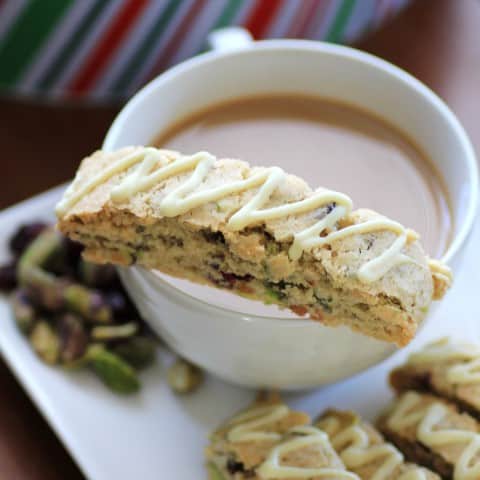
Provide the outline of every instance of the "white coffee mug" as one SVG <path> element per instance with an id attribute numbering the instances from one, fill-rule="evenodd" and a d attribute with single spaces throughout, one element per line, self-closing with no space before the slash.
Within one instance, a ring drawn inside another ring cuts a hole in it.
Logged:
<path id="1" fill-rule="evenodd" d="M 407 134 L 433 161 L 444 179 L 451 199 L 454 221 L 454 237 L 443 259 L 455 269 L 472 226 L 478 201 L 478 175 L 474 151 L 463 129 L 452 112 L 431 90 L 404 71 L 376 57 L 354 49 L 326 43 L 295 40 L 273 40 L 244 44 L 243 48 L 223 49 L 201 55 L 178 65 L 152 81 L 131 99 L 116 118 L 107 135 L 103 147 L 112 150 L 128 145 L 149 144 L 158 133 L 179 120 L 212 105 L 240 97 L 277 93 L 312 95 L 347 103 L 379 116 Z M 381 361 L 396 350 L 392 345 L 355 333 L 344 327 L 330 328 L 309 320 L 271 318 L 223 309 L 182 292 L 152 272 L 139 268 L 121 269 L 122 279 L 143 316 L 174 350 L 209 371 L 227 380 L 252 387 L 269 387 L 285 389 L 301 389 L 333 382 L 352 375 Z"/>

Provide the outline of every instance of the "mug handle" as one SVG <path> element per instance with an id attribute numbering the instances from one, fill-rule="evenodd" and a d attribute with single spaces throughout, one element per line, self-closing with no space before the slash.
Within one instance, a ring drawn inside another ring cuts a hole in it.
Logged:
<path id="1" fill-rule="evenodd" d="M 241 27 L 232 26 L 215 30 L 210 33 L 207 38 L 207 44 L 210 50 L 219 51 L 227 51 L 239 49 L 243 49 L 251 47 L 254 41 L 252 36 L 249 31 Z"/>

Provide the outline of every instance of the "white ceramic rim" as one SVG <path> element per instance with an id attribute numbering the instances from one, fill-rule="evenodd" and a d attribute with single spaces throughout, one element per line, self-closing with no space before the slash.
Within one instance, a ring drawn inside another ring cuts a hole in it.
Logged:
<path id="1" fill-rule="evenodd" d="M 212 63 L 222 57 L 248 55 L 251 50 L 260 50 L 265 52 L 283 50 L 294 51 L 299 50 L 303 51 L 320 52 L 341 57 L 372 66 L 380 70 L 384 73 L 401 81 L 408 87 L 415 90 L 426 98 L 438 113 L 445 118 L 462 145 L 464 156 L 470 178 L 468 193 L 469 201 L 464 221 L 440 260 L 448 264 L 465 243 L 472 229 L 475 220 L 478 203 L 479 176 L 475 152 L 466 132 L 455 115 L 440 97 L 424 84 L 402 69 L 376 56 L 353 48 L 319 41 L 299 40 L 264 40 L 254 42 L 241 49 L 222 51 L 211 51 L 192 58 L 168 70 L 148 83 L 131 98 L 116 117 L 107 133 L 102 147 L 106 150 L 112 150 L 120 131 L 132 112 L 152 92 L 177 75 L 181 74 L 198 65 Z M 156 277 L 168 289 L 175 293 L 185 297 L 191 301 L 250 319 L 266 320 L 271 319 L 297 323 L 301 320 L 269 316 L 264 316 L 245 314 L 213 305 L 192 296 L 177 288 L 160 278 Z"/>

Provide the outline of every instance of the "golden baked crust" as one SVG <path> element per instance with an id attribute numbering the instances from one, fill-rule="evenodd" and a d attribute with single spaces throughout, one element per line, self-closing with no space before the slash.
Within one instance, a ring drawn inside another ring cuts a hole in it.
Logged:
<path id="1" fill-rule="evenodd" d="M 465 413 L 460 413 L 455 405 L 439 397 L 410 391 L 406 391 L 396 398 L 385 414 L 379 419 L 378 426 L 382 433 L 404 453 L 409 460 L 423 465 L 438 473 L 444 479 L 466 480 L 480 477 L 480 463 L 478 457 L 478 450 L 480 425 L 474 418 Z"/>
<path id="2" fill-rule="evenodd" d="M 326 434 L 315 427 L 309 425 L 310 419 L 307 414 L 293 411 L 275 395 L 254 402 L 250 407 L 236 414 L 211 435 L 210 444 L 206 450 L 206 456 L 212 480 L 244 480 L 269 479 L 274 480 L 300 478 L 316 480 L 361 480 L 355 474 L 349 473 L 331 445 Z M 305 469 L 305 474 L 287 475 L 284 468 Z M 324 469 L 322 474 L 313 474 Z"/>
<path id="3" fill-rule="evenodd" d="M 213 463 L 216 467 L 227 478 L 243 478 L 243 475 L 252 475 L 255 470 L 267 457 L 272 448 L 280 442 L 281 438 L 293 427 L 307 425 L 310 421 L 309 415 L 301 412 L 293 411 L 276 396 L 255 401 L 252 405 L 238 413 L 229 419 L 214 432 L 210 435 L 210 444 L 206 451 L 207 461 Z M 270 438 L 237 441 L 239 440 L 230 437 L 232 430 L 236 427 L 247 424 L 253 421 L 263 420 L 262 424 L 248 431 L 277 434 Z"/>
<path id="4" fill-rule="evenodd" d="M 234 232 L 227 225 L 228 220 L 255 195 L 259 188 L 249 189 L 200 206 L 172 218 L 161 215 L 159 206 L 164 196 L 187 180 L 193 172 L 180 173 L 122 201 L 112 201 L 111 193 L 137 166 L 111 176 L 58 214 L 58 227 L 63 232 L 86 246 L 85 255 L 90 261 L 130 265 L 134 263 L 173 275 L 231 290 L 243 295 L 277 304 L 330 326 L 345 325 L 370 336 L 404 345 L 412 339 L 432 300 L 440 297 L 449 285 L 449 278 L 430 270 L 429 261 L 415 235 L 411 235 L 402 252 L 410 261 L 396 265 L 379 278 L 369 283 L 361 282 L 357 275 L 362 266 L 386 252 L 398 236 L 388 229 L 350 235 L 304 252 L 298 260 L 288 256 L 294 234 L 311 226 L 331 211 L 332 204 L 308 212 L 260 222 Z M 123 157 L 139 151 L 145 147 L 129 147 L 112 153 L 98 151 L 82 162 L 69 194 L 78 192 L 92 178 Z M 238 181 L 266 170 L 235 159 L 218 159 L 200 188 L 223 185 L 227 182 Z M 264 208 L 300 201 L 315 194 L 304 181 L 289 174 L 272 194 Z M 371 210 L 355 210 L 334 225 L 337 230 L 375 220 L 385 219 Z M 171 159 L 181 158 L 177 152 L 161 151 Z"/>
<path id="5" fill-rule="evenodd" d="M 480 346 L 445 338 L 427 345 L 421 350 L 411 355 L 408 361 L 403 365 L 393 370 L 390 375 L 390 383 L 397 392 L 408 390 L 415 390 L 438 395 L 452 401 L 462 410 L 466 411 L 476 418 L 480 420 L 480 377 L 477 371 L 480 361 Z"/>
<path id="6" fill-rule="evenodd" d="M 348 469 L 356 474 L 363 480 L 370 480 L 378 477 L 382 471 L 383 477 L 392 480 L 400 480 L 410 474 L 413 479 L 415 474 L 423 474 L 423 480 L 440 480 L 440 476 L 425 468 L 405 461 L 403 456 L 395 446 L 386 441 L 380 433 L 369 423 L 363 420 L 355 412 L 329 409 L 316 420 L 315 425 L 327 433 L 333 446 Z"/>

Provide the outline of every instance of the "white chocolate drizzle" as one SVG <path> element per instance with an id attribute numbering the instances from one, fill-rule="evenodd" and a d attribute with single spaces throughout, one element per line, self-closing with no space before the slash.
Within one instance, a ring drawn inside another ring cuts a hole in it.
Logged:
<path id="1" fill-rule="evenodd" d="M 440 261 L 435 259 L 429 259 L 428 262 L 429 267 L 432 273 L 437 275 L 441 277 L 449 284 L 451 284 L 453 280 L 453 275 L 451 269 Z"/>
<path id="2" fill-rule="evenodd" d="M 358 476 L 339 467 L 332 466 L 312 467 L 301 467 L 282 464 L 282 457 L 293 451 L 315 445 L 319 445 L 325 452 L 327 457 L 335 458 L 335 454 L 329 441 L 327 434 L 317 428 L 310 426 L 305 426 L 301 427 L 294 427 L 288 433 L 294 437 L 281 443 L 272 449 L 268 457 L 260 466 L 256 472 L 259 478 L 267 480 L 270 479 L 302 479 L 321 478 L 353 480 L 360 480 Z"/>
<path id="3" fill-rule="evenodd" d="M 288 415 L 290 410 L 285 404 L 276 404 L 274 405 L 262 406 L 250 409 L 236 416 L 230 420 L 229 425 L 233 427 L 228 431 L 227 438 L 230 442 L 236 443 L 240 442 L 263 441 L 278 441 L 282 435 L 273 431 L 260 430 L 279 421 Z"/>
<path id="4" fill-rule="evenodd" d="M 379 279 L 391 269 L 404 263 L 419 264 L 402 252 L 407 243 L 418 238 L 411 230 L 407 230 L 399 223 L 381 218 L 337 229 L 337 222 L 351 213 L 353 207 L 351 199 L 342 193 L 329 190 L 316 191 L 303 200 L 268 208 L 262 208 L 268 201 L 275 190 L 285 181 L 286 173 L 278 167 L 261 169 L 245 179 L 233 181 L 226 184 L 196 191 L 206 178 L 215 163 L 215 157 L 207 152 L 199 152 L 193 155 L 174 158 L 168 152 L 146 147 L 117 160 L 89 180 L 79 185 L 80 179 L 76 178 L 56 207 L 57 214 L 62 215 L 86 195 L 115 175 L 123 172 L 139 163 L 141 164 L 122 179 L 119 185 L 112 188 L 110 197 L 113 202 L 128 201 L 133 195 L 150 189 L 171 177 L 193 170 L 192 175 L 185 181 L 166 195 L 159 204 L 159 212 L 166 217 L 173 217 L 186 213 L 199 206 L 254 188 L 259 189 L 250 200 L 231 216 L 226 226 L 233 231 L 238 231 L 252 224 L 308 212 L 324 207 L 333 206 L 331 210 L 313 225 L 295 234 L 288 254 L 293 261 L 299 259 L 305 251 L 310 251 L 351 235 L 370 233 L 385 230 L 393 232 L 397 236 L 389 247 L 377 257 L 366 262 L 358 269 L 357 276 L 360 281 L 370 283 Z M 326 236 L 319 236 L 326 231 Z"/>
<path id="5" fill-rule="evenodd" d="M 465 444 L 454 467 L 453 480 L 478 480 L 480 476 L 480 434 L 473 431 L 441 427 L 448 414 L 447 408 L 441 402 L 435 402 L 422 405 L 422 397 L 414 392 L 407 392 L 399 400 L 387 421 L 388 427 L 394 431 L 416 426 L 416 435 L 418 440 L 429 448 L 453 445 Z"/>
<path id="6" fill-rule="evenodd" d="M 420 365 L 439 362 L 451 362 L 452 364 L 446 368 L 446 379 L 453 384 L 480 384 L 480 347 L 466 342 L 454 342 L 447 338 L 443 338 L 428 345 L 418 352 L 411 354 L 408 360 L 408 364 L 415 365 Z"/>
<path id="7" fill-rule="evenodd" d="M 404 458 L 400 451 L 391 444 L 385 442 L 380 444 L 371 444 L 368 434 L 360 424 L 354 424 L 342 429 L 340 420 L 333 416 L 326 416 L 316 424 L 327 433 L 334 448 L 338 453 L 348 469 L 353 469 L 360 468 L 376 460 L 384 459 L 376 471 L 369 478 L 369 480 L 390 480 L 392 475 L 399 466 L 403 464 Z M 412 466 L 409 470 L 396 477 L 396 480 L 427 480 L 425 471 L 419 467 Z"/>
<path id="8" fill-rule="evenodd" d="M 480 384 L 480 357 L 479 357 L 468 362 L 461 364 L 455 365 L 449 368 L 447 375 L 448 380 L 455 384 Z"/>

